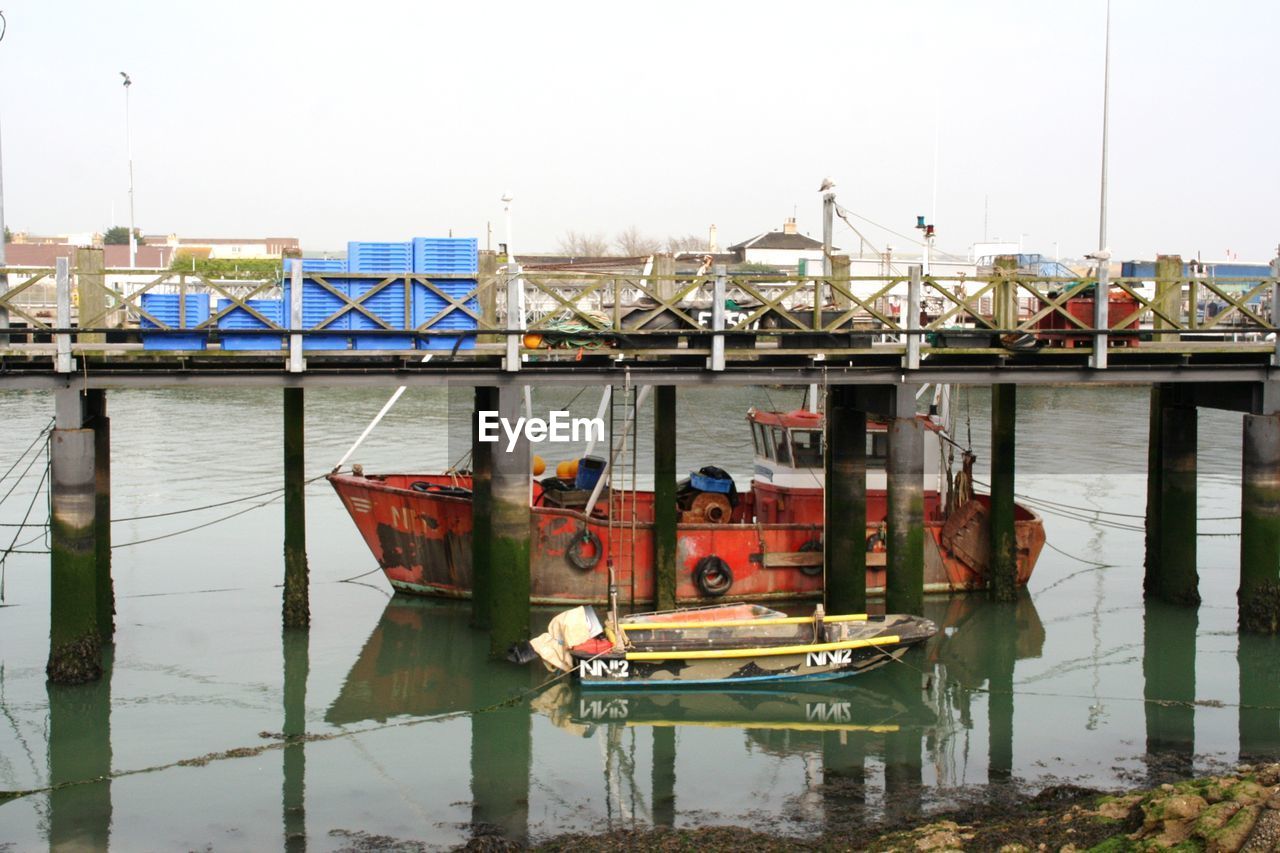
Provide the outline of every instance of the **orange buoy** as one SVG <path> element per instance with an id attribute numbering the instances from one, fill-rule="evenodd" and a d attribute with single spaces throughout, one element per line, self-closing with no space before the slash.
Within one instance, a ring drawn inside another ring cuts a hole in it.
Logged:
<path id="1" fill-rule="evenodd" d="M 535 477 L 543 474 L 546 469 L 546 464 L 544 459 L 541 456 L 535 455 L 532 458 L 532 472 Z"/>
<path id="2" fill-rule="evenodd" d="M 535 333 L 526 333 L 523 338 L 523 344 L 526 348 L 535 349 L 541 346 L 543 341 L 543 336 Z"/>
<path id="3" fill-rule="evenodd" d="M 564 480 L 572 479 L 576 476 L 575 465 L 572 461 L 562 461 L 557 464 L 556 471 L 557 478 Z"/>

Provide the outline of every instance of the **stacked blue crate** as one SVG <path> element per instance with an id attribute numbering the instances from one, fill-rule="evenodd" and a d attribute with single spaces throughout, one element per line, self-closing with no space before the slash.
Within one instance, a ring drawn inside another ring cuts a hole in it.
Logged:
<path id="1" fill-rule="evenodd" d="M 278 350 L 284 348 L 284 340 L 283 336 L 236 334 L 233 330 L 266 329 L 270 327 L 242 308 L 238 306 L 218 318 L 217 325 L 220 332 L 219 336 L 223 350 Z M 283 325 L 284 309 L 282 300 L 250 299 L 245 303 L 275 325 Z M 233 305 L 230 299 L 220 299 L 216 309 L 221 312 Z"/>
<path id="2" fill-rule="evenodd" d="M 416 274 L 439 275 L 469 275 L 464 279 L 441 279 L 431 281 L 435 286 L 455 299 L 460 299 L 475 290 L 478 270 L 478 244 L 475 238 L 416 238 L 412 241 L 414 270 Z M 475 318 L 456 308 L 432 291 L 422 287 L 421 292 L 415 291 L 413 320 L 415 327 L 438 315 L 448 307 L 449 312 L 429 328 L 434 331 L 459 330 L 475 330 L 477 326 Z M 451 335 L 437 335 L 419 338 L 419 349 L 438 349 L 471 348 L 475 345 L 475 334 L 457 336 Z M 469 310 L 478 311 L 477 301 L 473 298 L 463 303 Z"/>
<path id="3" fill-rule="evenodd" d="M 354 242 L 348 242 L 348 271 L 355 273 L 398 275 L 411 273 L 413 267 L 412 244 L 407 242 Z M 402 280 L 388 285 L 360 302 L 361 306 L 393 329 L 407 329 L 409 308 L 405 293 L 406 282 Z M 354 348 L 385 350 L 414 348 L 413 336 L 373 335 L 357 335 L 353 336 Z M 381 283 L 381 279 L 349 279 L 351 297 L 356 300 Z M 352 329 L 356 331 L 382 329 L 380 325 L 354 308 L 350 313 Z"/>
<path id="4" fill-rule="evenodd" d="M 310 277 L 321 273 L 308 272 L 302 281 L 302 330 L 315 330 L 319 328 L 326 330 L 350 331 L 352 327 L 350 312 L 345 312 L 328 324 L 321 326 L 324 321 L 345 307 L 346 302 Z M 350 348 L 350 338 L 344 335 L 303 335 L 303 350 L 345 350 Z M 290 279 L 285 277 L 281 324 L 288 328 L 292 302 L 292 291 Z M 344 295 L 350 294 L 349 280 L 341 278 L 332 278 L 326 274 L 321 274 L 328 285 Z"/>
<path id="5" fill-rule="evenodd" d="M 179 294 L 164 294 L 147 292 L 141 295 L 141 308 L 165 327 L 172 329 L 190 329 L 208 320 L 210 316 L 210 303 L 208 294 L 188 294 L 181 304 Z M 207 332 L 203 331 L 187 335 L 159 334 L 149 334 L 144 330 L 162 328 L 144 315 L 139 317 L 144 349 L 161 350 L 204 350 L 207 343 Z M 185 312 L 180 312 L 180 304 L 185 306 Z"/>

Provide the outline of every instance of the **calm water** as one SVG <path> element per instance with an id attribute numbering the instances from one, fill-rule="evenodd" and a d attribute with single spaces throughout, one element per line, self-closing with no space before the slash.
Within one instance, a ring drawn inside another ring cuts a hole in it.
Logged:
<path id="1" fill-rule="evenodd" d="M 468 607 L 394 598 L 379 573 L 342 583 L 375 567 L 353 525 L 323 481 L 307 491 L 313 625 L 309 635 L 283 637 L 279 625 L 282 527 L 279 503 L 170 539 L 125 545 L 204 523 L 258 502 L 114 525 L 118 628 L 109 678 L 88 688 L 52 688 L 44 680 L 48 624 L 47 556 L 15 554 L 6 565 L 0 623 L 0 791 L 113 776 L 0 804 L 0 850 L 82 845 L 123 849 L 341 849 L 374 836 L 450 847 L 483 830 L 536 839 L 570 830 L 732 823 L 803 836 L 843 822 L 880 819 L 1065 780 L 1107 788 L 1280 751 L 1280 644 L 1235 634 L 1240 417 L 1206 410 L 1200 418 L 1200 532 L 1200 545 L 1202 606 L 1196 611 L 1143 605 L 1141 584 L 1146 435 L 1145 392 L 1042 389 L 1019 392 L 1019 492 L 1034 498 L 1110 512 L 1101 524 L 1079 510 L 1045 516 L 1049 543 L 1025 597 L 1016 607 L 995 607 L 976 596 L 929 600 L 929 614 L 946 630 L 907 661 L 846 684 L 799 692 L 697 693 L 677 696 L 581 695 L 562 685 L 533 694 L 542 674 L 486 660 L 487 639 L 468 628 Z M 110 394 L 114 449 L 114 516 L 124 518 L 208 504 L 276 488 L 280 483 L 280 394 L 163 392 Z M 749 470 L 746 406 L 794 407 L 796 389 L 680 393 L 680 466 L 718 464 L 743 482 Z M 369 469 L 438 468 L 462 454 L 445 415 L 449 394 L 411 391 L 355 458 Z M 308 393 L 308 469 L 317 475 L 332 466 L 386 397 L 385 393 Z M 42 394 L 0 393 L 0 472 L 48 422 L 53 402 Z M 986 453 L 986 396 L 957 399 L 957 437 Z M 0 509 L 0 523 L 17 523 L 31 499 L 36 480 L 28 479 Z M 575 415 L 595 414 L 595 391 L 574 400 Z M 652 429 L 642 418 L 640 484 Z M 539 396 L 539 405 L 565 404 L 574 393 Z M 15 530 L 0 526 L 0 548 Z"/>

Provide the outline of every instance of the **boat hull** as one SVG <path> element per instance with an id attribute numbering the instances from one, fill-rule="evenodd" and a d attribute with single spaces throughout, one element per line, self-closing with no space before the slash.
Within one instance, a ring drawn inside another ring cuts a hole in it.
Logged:
<path id="1" fill-rule="evenodd" d="M 403 593 L 448 598 L 469 598 L 472 590 L 472 503 L 461 491 L 470 486 L 469 478 L 438 475 L 363 476 L 337 473 L 328 477 L 394 589 Z M 613 559 L 622 606 L 643 606 L 654 602 L 652 493 L 629 493 L 615 505 L 615 520 L 585 515 L 581 511 L 536 505 L 531 508 L 530 600 L 537 605 L 606 604 L 608 589 L 607 561 Z M 729 524 L 678 524 L 676 602 L 681 605 L 721 601 L 779 601 L 820 599 L 823 587 L 820 523 L 762 523 L 742 517 L 741 507 Z M 947 523 L 932 505 L 926 507 L 924 584 L 926 594 L 986 588 L 985 554 L 980 546 L 986 496 L 977 496 L 963 527 Z M 1035 513 L 1020 507 L 1016 527 L 1018 546 L 1018 584 L 1026 584 L 1044 543 L 1043 523 Z M 698 582 L 698 567 L 713 558 L 721 560 L 732 572 L 732 583 L 721 594 L 710 594 Z M 868 553 L 867 584 L 869 596 L 883 596 L 886 576 L 883 553 Z M 885 494 L 869 492 L 867 532 L 872 534 L 884 513 Z M 414 491 L 414 482 L 447 487 L 430 491 Z"/>

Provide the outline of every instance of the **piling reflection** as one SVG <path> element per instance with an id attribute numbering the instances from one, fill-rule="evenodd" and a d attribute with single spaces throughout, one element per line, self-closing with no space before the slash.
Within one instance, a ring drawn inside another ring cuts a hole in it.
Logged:
<path id="1" fill-rule="evenodd" d="M 1280 637 L 1251 634 L 1240 634 L 1237 652 L 1240 691 L 1239 726 L 1239 752 L 1241 762 L 1254 763 L 1280 761 Z"/>
<path id="2" fill-rule="evenodd" d="M 110 732 L 113 647 L 108 645 L 103 648 L 103 675 L 99 681 L 74 686 L 46 684 L 49 709 L 48 753 L 50 786 L 48 839 L 50 850 L 95 850 L 108 848 L 112 821 L 111 773 L 112 755 Z"/>
<path id="3" fill-rule="evenodd" d="M 306 732 L 305 722 L 307 682 L 310 667 L 309 656 L 309 630 L 285 628 L 282 634 L 284 719 L 283 734 L 287 738 L 283 753 L 283 786 L 282 795 L 284 847 L 288 851 L 305 851 L 307 847 L 305 801 L 305 783 L 306 761 L 304 736 Z"/>
<path id="4" fill-rule="evenodd" d="M 1195 747 L 1196 653 L 1196 638 L 1199 622 L 1198 609 L 1149 599 L 1144 605 L 1143 664 L 1146 729 L 1146 757 L 1148 778 L 1153 784 L 1192 774 Z"/>

